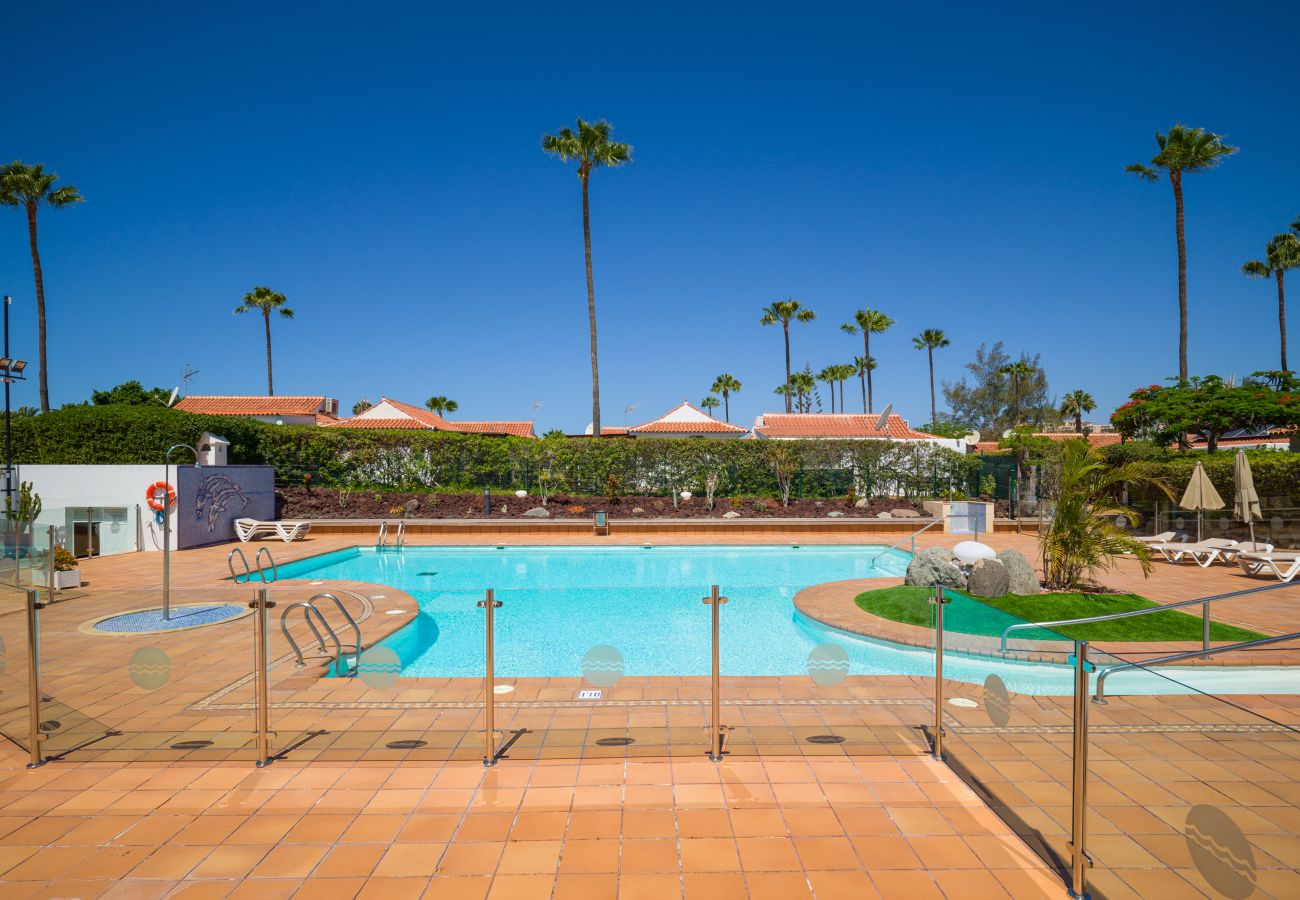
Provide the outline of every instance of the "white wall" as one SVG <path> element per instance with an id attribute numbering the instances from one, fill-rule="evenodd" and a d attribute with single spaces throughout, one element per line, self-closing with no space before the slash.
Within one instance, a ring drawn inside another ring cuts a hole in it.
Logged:
<path id="1" fill-rule="evenodd" d="M 86 507 L 104 507 L 126 511 L 125 518 L 114 517 L 100 526 L 100 548 L 103 555 L 134 550 L 137 546 L 146 551 L 162 550 L 162 526 L 155 521 L 155 512 L 146 505 L 146 487 L 164 478 L 164 467 L 159 465 L 25 465 L 18 467 L 17 479 L 30 482 L 42 501 L 43 509 L 35 525 L 39 529 L 52 524 L 59 528 L 58 542 L 72 550 L 73 523 L 86 520 Z M 172 548 L 176 548 L 176 514 L 172 511 Z M 176 466 L 171 466 L 169 478 L 172 484 L 176 483 Z M 137 530 L 137 518 L 141 524 Z"/>

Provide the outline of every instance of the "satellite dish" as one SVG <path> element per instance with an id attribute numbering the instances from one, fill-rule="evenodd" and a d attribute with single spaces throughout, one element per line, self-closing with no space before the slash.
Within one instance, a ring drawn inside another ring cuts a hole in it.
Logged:
<path id="1" fill-rule="evenodd" d="M 966 435 L 964 439 L 966 443 L 972 445 L 980 443 L 981 439 L 981 433 L 977 430 L 973 430 L 968 434 Z"/>
<path id="2" fill-rule="evenodd" d="M 171 392 L 166 405 L 169 408 L 173 406 L 177 399 L 179 390 L 179 386 L 176 386 Z"/>
<path id="3" fill-rule="evenodd" d="M 889 416 L 892 412 L 893 408 L 892 403 L 887 405 L 878 418 L 876 422 L 875 429 L 878 431 L 884 431 L 887 425 Z"/>
<path id="4" fill-rule="evenodd" d="M 1002 439 L 1009 439 L 1015 434 L 1014 429 L 1006 429 L 1002 434 Z"/>

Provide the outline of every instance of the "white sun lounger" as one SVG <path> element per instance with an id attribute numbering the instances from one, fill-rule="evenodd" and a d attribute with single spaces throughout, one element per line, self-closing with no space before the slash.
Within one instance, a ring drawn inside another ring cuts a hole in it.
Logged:
<path id="1" fill-rule="evenodd" d="M 1241 553 L 1267 553 L 1273 549 L 1272 545 L 1267 543 L 1246 541 L 1223 547 L 1202 548 L 1190 551 L 1188 555 L 1202 568 L 1208 568 L 1215 562 L 1220 560 L 1229 564 Z"/>
<path id="2" fill-rule="evenodd" d="M 305 522 L 285 521 L 261 521 L 249 518 L 235 519 L 234 526 L 235 531 L 241 542 L 247 542 L 256 538 L 267 536 L 279 537 L 283 542 L 291 542 L 305 537 L 310 530 L 310 524 Z"/>
<path id="3" fill-rule="evenodd" d="M 1242 553 L 1237 556 L 1236 561 L 1245 574 L 1255 575 L 1267 573 L 1272 574 L 1283 582 L 1289 582 L 1300 575 L 1300 550 L 1275 550 L 1267 553 Z"/>
<path id="4" fill-rule="evenodd" d="M 1212 550 L 1221 550 L 1225 548 L 1234 546 L 1237 542 L 1232 540 L 1220 538 L 1212 538 L 1197 542 L 1188 543 L 1182 542 L 1170 542 L 1152 545 L 1152 549 L 1158 552 L 1169 562 L 1177 563 L 1186 558 L 1191 558 L 1199 563 L 1200 560 L 1196 554 L 1205 554 Z"/>
<path id="5" fill-rule="evenodd" d="M 1174 531 L 1166 531 L 1153 536 L 1136 536 L 1132 539 L 1150 545 L 1165 543 L 1173 543 L 1184 542 L 1188 539 L 1186 533 Z"/>

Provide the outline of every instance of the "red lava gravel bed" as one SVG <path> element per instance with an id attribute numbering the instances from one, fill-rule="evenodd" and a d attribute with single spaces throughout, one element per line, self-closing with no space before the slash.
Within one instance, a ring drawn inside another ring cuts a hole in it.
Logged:
<path id="1" fill-rule="evenodd" d="M 872 499 L 862 509 L 845 499 L 797 499 L 784 508 L 778 498 L 734 498 L 715 497 L 714 508 L 710 511 L 701 495 L 674 506 L 669 498 L 658 496 L 621 496 L 614 499 L 561 494 L 549 497 L 546 506 L 551 518 L 585 518 L 600 510 L 615 518 L 719 518 L 733 509 L 741 518 L 774 518 L 785 517 L 822 518 L 837 510 L 846 518 L 876 518 L 880 512 L 906 510 L 925 516 L 922 506 L 910 500 Z M 294 487 L 276 489 L 277 513 L 281 519 L 315 519 L 338 518 L 374 519 L 406 517 L 418 519 L 484 518 L 483 494 L 358 491 L 343 493 L 333 489 Z M 491 494 L 492 517 L 522 517 L 526 511 L 543 505 L 538 497 L 517 498 L 513 493 Z"/>

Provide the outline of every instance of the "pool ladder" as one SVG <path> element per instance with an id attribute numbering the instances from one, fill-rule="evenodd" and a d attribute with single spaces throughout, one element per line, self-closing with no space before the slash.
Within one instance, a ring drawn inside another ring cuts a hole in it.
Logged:
<path id="1" fill-rule="evenodd" d="M 387 520 L 382 520 L 379 530 L 376 549 L 381 549 L 387 546 L 389 531 Z M 399 548 L 403 547 L 405 542 L 405 520 L 399 520 L 394 538 L 394 547 Z"/>
<path id="2" fill-rule="evenodd" d="M 251 569 L 246 557 L 241 548 L 235 547 L 228 556 L 227 561 L 232 581 L 237 584 L 250 582 L 256 573 L 261 583 L 270 583 L 278 580 L 278 569 L 271 553 L 267 547 L 261 547 L 255 556 L 256 570 Z M 240 559 L 243 565 L 243 581 L 237 572 L 234 563 L 236 556 Z M 269 567 L 271 578 L 267 578 L 267 565 L 263 563 L 263 554 Z"/>
<path id="3" fill-rule="evenodd" d="M 335 650 L 333 665 L 335 675 L 339 677 L 355 675 L 357 662 L 361 653 L 361 633 L 356 621 L 336 595 L 329 593 L 319 593 L 306 600 L 289 604 L 281 614 L 281 629 L 296 657 L 295 667 L 305 667 L 306 663 L 301 648 L 289 630 L 288 619 L 294 610 L 302 609 L 304 620 L 312 631 L 322 653 L 328 653 L 327 638 Z M 333 602 L 352 631 L 354 642 L 350 645 L 342 644 L 337 633 L 315 603 L 322 600 L 328 600 Z M 345 645 L 349 651 L 346 657 L 344 651 Z M 349 655 L 352 661 L 346 662 Z"/>

